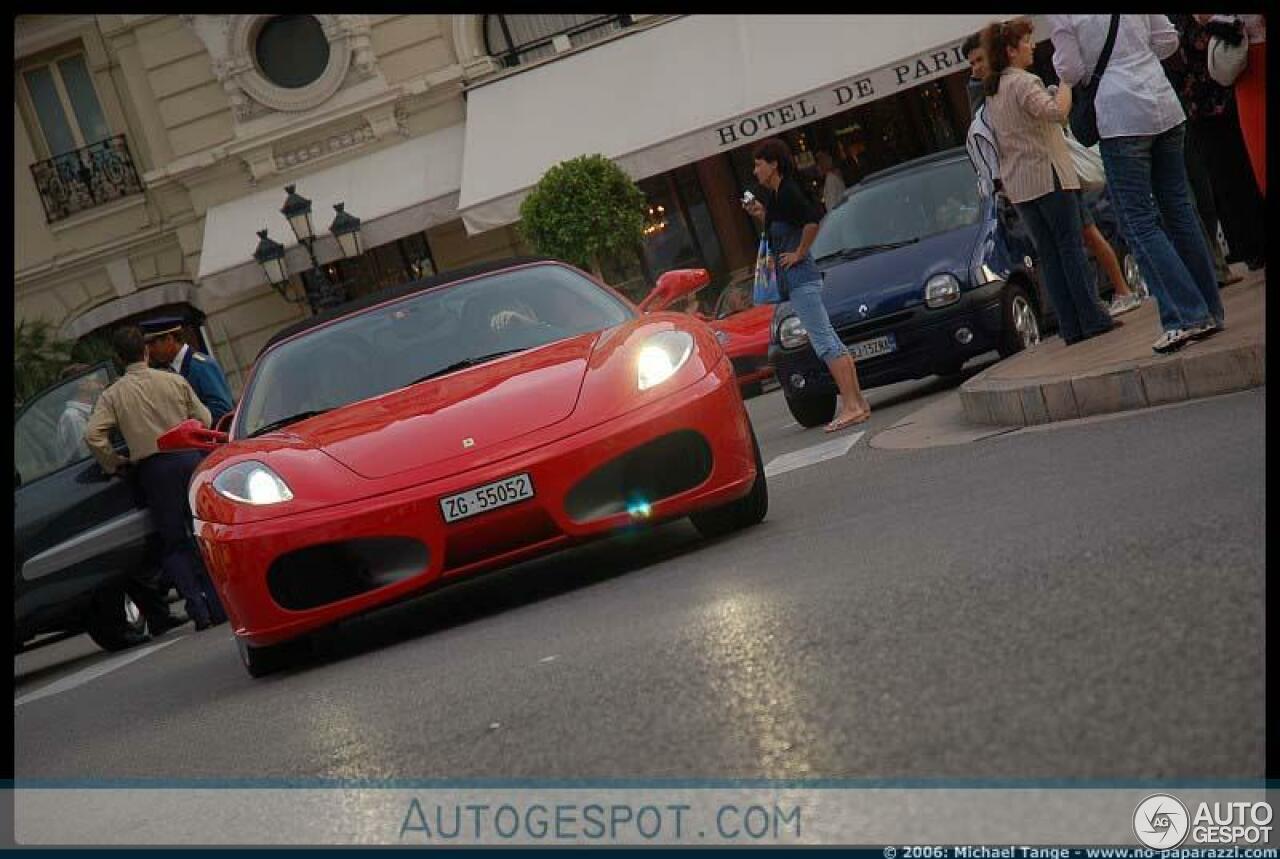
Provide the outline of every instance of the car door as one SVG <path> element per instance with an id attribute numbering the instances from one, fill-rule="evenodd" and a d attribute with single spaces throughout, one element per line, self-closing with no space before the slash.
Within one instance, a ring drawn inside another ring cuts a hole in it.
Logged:
<path id="1" fill-rule="evenodd" d="M 145 562 L 154 526 L 131 480 L 108 477 L 82 443 L 83 424 L 102 390 L 116 378 L 110 363 L 102 363 L 76 376 L 65 379 L 33 398 L 16 416 L 14 437 L 15 471 L 15 623 L 22 638 L 45 630 L 66 628 L 67 619 L 81 612 L 97 587 L 114 578 L 123 577 Z M 121 452 L 128 454 L 117 434 L 113 440 Z"/>

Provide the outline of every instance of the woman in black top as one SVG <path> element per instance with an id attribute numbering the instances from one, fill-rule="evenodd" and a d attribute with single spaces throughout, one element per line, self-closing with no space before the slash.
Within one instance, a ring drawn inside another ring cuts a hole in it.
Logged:
<path id="1" fill-rule="evenodd" d="M 841 409 L 825 431 L 832 432 L 869 420 L 871 408 L 860 388 L 854 361 L 834 330 L 822 299 L 822 276 L 808 252 L 817 234 L 821 215 L 815 203 L 806 196 L 794 176 L 795 170 L 789 149 L 781 140 L 771 139 L 761 143 L 753 152 L 755 178 L 767 190 L 764 201 L 754 200 L 745 204 L 746 210 L 768 233 L 770 247 L 776 258 L 782 296 L 790 302 L 807 334 L 810 344 L 819 358 L 827 364 L 841 396 Z"/>

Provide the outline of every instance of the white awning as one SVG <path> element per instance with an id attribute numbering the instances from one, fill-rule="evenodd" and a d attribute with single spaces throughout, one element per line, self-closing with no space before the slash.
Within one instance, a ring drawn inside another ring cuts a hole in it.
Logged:
<path id="1" fill-rule="evenodd" d="M 311 266 L 304 248 L 300 247 L 280 210 L 286 197 L 284 186 L 296 182 L 298 192 L 313 202 L 313 222 L 319 236 L 314 250 L 322 263 L 341 257 L 335 240 L 326 231 L 334 216 L 333 204 L 344 203 L 348 212 L 361 219 L 364 246 L 368 249 L 455 218 L 461 179 L 464 132 L 462 124 L 433 132 L 315 173 L 303 175 L 207 210 L 198 277 L 200 288 L 217 295 L 227 295 L 264 285 L 264 275 L 252 256 L 258 242 L 256 231 L 267 228 L 272 239 L 285 245 L 290 271 L 301 271 Z"/>
<path id="2" fill-rule="evenodd" d="M 460 210 L 468 233 L 475 234 L 519 220 L 519 203 L 549 167 L 578 155 L 600 153 L 613 159 L 636 180 L 768 137 L 776 130 L 806 123 L 898 92 L 968 67 L 959 47 L 965 38 L 992 22 L 1012 15 L 691 15 L 610 41 L 469 90 Z"/>

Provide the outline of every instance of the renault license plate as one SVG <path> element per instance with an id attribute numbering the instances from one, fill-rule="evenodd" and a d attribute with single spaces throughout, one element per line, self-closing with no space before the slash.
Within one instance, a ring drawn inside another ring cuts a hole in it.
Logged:
<path id="1" fill-rule="evenodd" d="M 441 510 L 446 523 L 453 522 L 533 498 L 535 493 L 529 474 L 524 473 L 449 496 L 440 499 Z"/>
<path id="2" fill-rule="evenodd" d="M 849 346 L 848 350 L 855 361 L 890 353 L 896 351 L 896 341 L 893 334 L 883 336 L 860 342 Z"/>

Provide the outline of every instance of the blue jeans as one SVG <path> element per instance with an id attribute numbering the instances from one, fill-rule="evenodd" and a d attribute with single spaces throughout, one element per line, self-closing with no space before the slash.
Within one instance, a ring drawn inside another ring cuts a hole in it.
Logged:
<path id="1" fill-rule="evenodd" d="M 1185 123 L 1161 134 L 1103 139 L 1100 146 L 1111 197 L 1122 232 L 1156 301 L 1164 330 L 1192 327 L 1213 320 L 1220 324 L 1225 321 L 1212 256 L 1205 239 L 1191 195 L 1184 159 Z"/>
<path id="2" fill-rule="evenodd" d="M 1079 192 L 1059 189 L 1026 202 L 1015 204 L 1015 208 L 1026 224 L 1038 254 L 1044 284 L 1057 317 L 1060 335 L 1068 344 L 1108 331 L 1113 326 L 1110 317 L 1099 304 L 1092 273 L 1088 265 L 1082 237 L 1081 204 L 1078 197 Z"/>
<path id="3" fill-rule="evenodd" d="M 818 357 L 828 364 L 848 352 L 832 326 L 822 298 L 823 283 L 820 279 L 794 285 L 790 288 L 789 300 L 796 314 L 806 331 L 811 345 Z"/>

